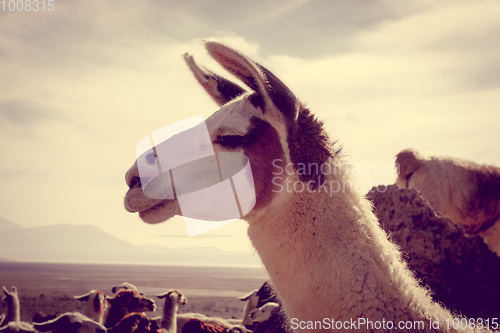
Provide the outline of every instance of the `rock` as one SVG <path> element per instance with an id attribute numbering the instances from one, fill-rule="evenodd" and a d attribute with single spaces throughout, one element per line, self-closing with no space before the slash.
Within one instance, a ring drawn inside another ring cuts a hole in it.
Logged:
<path id="1" fill-rule="evenodd" d="M 439 216 L 431 209 L 429 204 L 414 189 L 399 189 L 396 185 L 373 187 L 366 197 L 373 202 L 375 212 L 383 229 L 388 233 L 391 240 L 400 246 L 404 258 L 420 283 L 430 289 L 434 300 L 439 302 L 453 311 L 469 318 L 500 318 L 500 258 L 489 249 L 480 236 L 467 234 L 463 228 L 446 218 Z"/>

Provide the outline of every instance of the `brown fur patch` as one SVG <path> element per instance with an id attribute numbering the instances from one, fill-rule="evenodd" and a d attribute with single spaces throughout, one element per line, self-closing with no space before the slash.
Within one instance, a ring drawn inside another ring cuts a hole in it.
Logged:
<path id="1" fill-rule="evenodd" d="M 299 179 L 304 182 L 311 181 L 315 181 L 313 188 L 323 184 L 325 177 L 321 172 L 321 168 L 316 166 L 320 166 L 324 163 L 328 163 L 328 159 L 337 155 L 340 151 L 333 151 L 329 138 L 323 127 L 323 123 L 316 118 L 310 111 L 301 104 L 297 120 L 297 131 L 294 136 L 289 138 L 289 147 L 291 160 L 296 170 L 304 165 L 307 172 L 299 174 Z"/>
<path id="2" fill-rule="evenodd" d="M 215 324 L 206 323 L 200 320 L 196 319 L 192 319 L 188 321 L 187 321 L 182 328 L 182 332 L 185 333 L 223 333 L 227 331 L 227 328 L 223 326 Z"/>
<path id="3" fill-rule="evenodd" d="M 401 181 L 408 188 L 409 183 L 410 179 L 415 172 L 421 167 L 423 158 L 416 150 L 412 149 L 407 149 L 402 151 L 396 155 L 396 165 L 398 169 L 398 177 Z"/>
<path id="4" fill-rule="evenodd" d="M 476 231 L 479 232 L 484 231 L 491 227 L 500 217 L 500 169 L 492 166 L 477 166 L 472 164 L 467 166 L 470 176 L 470 180 L 476 185 L 476 189 L 469 199 L 467 206 L 467 214 L 468 216 L 483 220 L 481 227 Z"/>
<path id="5" fill-rule="evenodd" d="M 273 178 L 280 172 L 279 168 L 275 167 L 273 163 L 284 168 L 285 163 L 285 158 L 278 133 L 270 124 L 263 120 L 255 117 L 251 119 L 251 126 L 249 132 L 246 134 L 247 142 L 244 148 L 245 152 L 249 159 L 255 187 L 256 199 L 255 209 L 263 207 L 270 203 L 273 196 Z"/>
<path id="6" fill-rule="evenodd" d="M 93 304 L 95 312 L 100 312 L 104 310 L 101 306 L 101 305 L 105 299 L 105 296 L 103 292 L 101 291 L 96 291 L 96 296 L 94 299 L 94 304 Z"/>

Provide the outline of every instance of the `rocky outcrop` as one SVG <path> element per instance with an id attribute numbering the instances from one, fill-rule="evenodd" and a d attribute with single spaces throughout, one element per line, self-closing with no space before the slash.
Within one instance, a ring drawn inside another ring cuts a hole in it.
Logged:
<path id="1" fill-rule="evenodd" d="M 469 318 L 500 318 L 500 257 L 491 252 L 480 236 L 467 234 L 461 226 L 455 224 L 448 219 L 437 215 L 430 207 L 428 203 L 413 189 L 400 189 L 395 185 L 374 187 L 366 197 L 373 202 L 374 211 L 378 218 L 381 226 L 390 236 L 391 240 L 400 246 L 403 256 L 421 284 L 428 287 L 431 291 L 434 299 L 450 309 Z"/>

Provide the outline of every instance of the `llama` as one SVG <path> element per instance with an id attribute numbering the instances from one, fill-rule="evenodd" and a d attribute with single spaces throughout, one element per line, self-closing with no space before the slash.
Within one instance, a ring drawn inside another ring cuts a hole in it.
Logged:
<path id="1" fill-rule="evenodd" d="M 251 312 L 250 317 L 254 321 L 253 326 L 253 333 L 272 333 L 287 332 L 286 328 L 284 327 L 280 313 L 281 304 L 273 302 L 269 302 Z"/>
<path id="2" fill-rule="evenodd" d="M 455 158 L 435 157 L 426 158 L 414 149 L 407 149 L 400 152 L 396 157 L 396 165 L 399 165 L 399 173 L 396 183 L 400 188 L 415 188 L 428 202 L 435 211 L 449 218 L 454 222 L 463 226 L 468 233 L 479 234 L 491 250 L 500 256 L 500 168 L 492 166 L 481 165 Z"/>
<path id="3" fill-rule="evenodd" d="M 34 326 L 37 331 L 41 332 L 66 333 L 72 332 L 77 333 L 106 333 L 106 328 L 102 325 L 91 320 L 85 316 L 77 312 L 68 313 L 70 312 L 63 314 L 56 318 L 42 323 L 35 323 Z"/>
<path id="4" fill-rule="evenodd" d="M 5 286 L 4 285 L 3 290 L 5 295 L 4 300 L 7 305 L 7 314 L 4 321 L 5 323 L 14 322 L 19 322 L 20 320 L 20 304 L 18 295 L 17 288 L 13 286 L 10 292 L 7 290 Z"/>
<path id="5" fill-rule="evenodd" d="M 133 290 L 120 290 L 113 298 L 108 297 L 107 299 L 110 305 L 107 316 L 106 317 L 104 326 L 107 328 L 113 327 L 126 315 L 133 312 L 139 312 L 156 311 L 156 305 L 152 299 L 146 298 L 141 295 L 137 291 Z"/>
<path id="6" fill-rule="evenodd" d="M 119 323 L 112 327 L 107 329 L 107 333 L 158 333 L 159 327 L 155 321 L 150 319 L 142 313 L 130 313 L 125 316 L 121 319 Z"/>
<path id="7" fill-rule="evenodd" d="M 179 306 L 187 304 L 186 298 L 179 292 L 175 290 L 170 290 L 164 293 L 155 295 L 160 299 L 165 299 L 163 311 L 161 321 L 159 326 L 167 332 L 169 333 L 173 333 L 177 332 L 177 313 Z"/>
<path id="8" fill-rule="evenodd" d="M 0 326 L 0 332 L 3 333 L 28 332 L 33 332 L 35 331 L 32 325 L 26 322 L 22 322 L 20 319 L 20 305 L 17 288 L 12 285 L 10 293 L 4 285 L 3 290 L 5 295 L 4 300 L 7 305 L 7 315 L 5 315 Z"/>
<path id="9" fill-rule="evenodd" d="M 248 234 L 268 273 L 282 305 L 291 329 L 300 332 L 323 332 L 337 330 L 364 332 L 379 330 L 396 330 L 400 332 L 425 332 L 448 331 L 454 318 L 448 311 L 432 301 L 427 291 L 421 287 L 403 262 L 396 246 L 388 240 L 387 234 L 381 229 L 368 201 L 354 189 L 352 175 L 339 150 L 333 147 L 322 125 L 281 81 L 267 69 L 225 45 L 209 40 L 205 45 L 210 55 L 226 69 L 244 82 L 253 91 L 247 92 L 239 86 L 197 65 L 192 56 L 186 54 L 185 59 L 200 84 L 221 107 L 205 121 L 215 154 L 228 151 L 244 153 L 250 161 L 256 199 L 254 207 L 242 217 L 248 222 Z M 126 181 L 129 187 L 124 202 L 126 210 L 139 213 L 140 219 L 151 224 L 162 222 L 182 213 L 177 199 L 152 199 L 143 194 L 137 161 L 126 173 Z"/>
<path id="10" fill-rule="evenodd" d="M 269 302 L 279 302 L 279 300 L 276 296 L 271 284 L 267 281 L 265 281 L 260 288 L 253 291 L 247 295 L 239 298 L 239 300 L 248 302 L 245 306 L 241 322 L 234 320 L 228 319 L 227 321 L 232 324 L 240 324 L 244 326 L 248 329 L 253 329 L 254 321 L 250 318 L 250 314 L 253 310 L 261 307 Z M 277 321 L 281 321 L 282 317 L 280 315 L 277 319 Z M 279 331 L 285 331 L 284 327 L 283 329 Z M 287 326 L 283 323 L 283 327 Z"/>
<path id="11" fill-rule="evenodd" d="M 221 326 L 227 329 L 236 326 L 224 319 L 216 317 L 210 317 L 197 313 L 187 313 L 177 314 L 179 306 L 187 304 L 187 299 L 178 291 L 174 290 L 170 290 L 164 293 L 156 295 L 160 299 L 165 299 L 162 316 L 153 318 L 163 330 L 170 332 L 176 332 L 180 333 L 185 330 L 184 328 L 186 324 L 193 320 L 197 320 L 209 326 L 206 327 L 217 327 Z M 192 323 L 187 327 L 193 327 L 190 325 L 198 326 Z"/>
<path id="12" fill-rule="evenodd" d="M 99 324 L 103 324 L 104 317 L 107 307 L 108 303 L 106 299 L 106 295 L 101 291 L 96 290 L 92 290 L 86 294 L 78 296 L 74 296 L 74 298 L 82 302 L 83 306 L 81 313 L 86 316 L 90 319 L 95 321 L 99 323 Z"/>

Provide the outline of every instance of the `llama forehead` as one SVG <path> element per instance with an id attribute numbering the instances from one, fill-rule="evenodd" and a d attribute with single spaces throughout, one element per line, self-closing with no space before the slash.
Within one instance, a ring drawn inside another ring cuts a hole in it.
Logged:
<path id="1" fill-rule="evenodd" d="M 247 96 L 243 96 L 243 97 L 230 102 L 226 104 L 220 109 L 210 116 L 206 121 L 207 127 L 211 138 L 215 139 L 217 135 L 245 135 L 248 131 L 253 117 L 262 117 L 262 112 L 253 105 Z"/>

